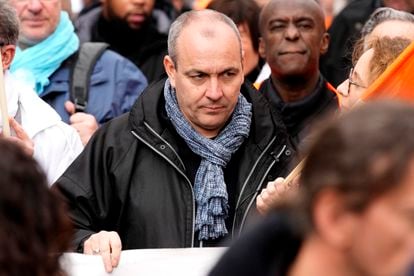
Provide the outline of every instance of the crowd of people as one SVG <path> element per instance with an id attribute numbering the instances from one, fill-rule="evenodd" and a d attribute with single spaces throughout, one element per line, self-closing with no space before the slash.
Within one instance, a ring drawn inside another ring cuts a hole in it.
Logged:
<path id="1" fill-rule="evenodd" d="M 408 275 L 414 266 L 414 122 L 410 116 L 414 116 L 414 82 L 411 77 L 414 70 L 414 0 L 355 0 L 351 1 L 283 0 L 211 0 L 207 1 L 161 0 L 120 0 L 84 1 L 82 10 L 74 15 L 67 0 L 0 0 L 0 44 L 4 94 L 8 118 L 1 117 L 0 158 L 0 234 L 0 268 L 0 275 L 65 275 L 59 265 L 59 256 L 68 251 L 101 256 L 106 272 L 112 272 L 118 265 L 125 249 L 231 246 L 211 271 L 209 275 Z"/>

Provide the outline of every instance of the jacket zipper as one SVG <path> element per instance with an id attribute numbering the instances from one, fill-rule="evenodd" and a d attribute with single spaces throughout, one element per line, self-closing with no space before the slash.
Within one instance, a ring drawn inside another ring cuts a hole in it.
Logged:
<path id="1" fill-rule="evenodd" d="M 185 173 L 180 170 L 173 162 L 154 147 L 147 142 L 146 140 L 139 136 L 136 132 L 132 130 L 131 133 L 139 140 L 145 144 L 157 153 L 178 171 L 185 179 L 191 191 L 192 201 L 192 232 L 191 243 L 191 247 L 194 247 L 195 228 L 194 224 L 195 220 L 195 203 L 194 199 L 195 199 L 193 188 L 191 183 L 187 176 L 186 177 Z M 173 151 L 180 161 L 182 164 L 182 161 L 171 145 L 155 132 L 149 125 L 145 124 L 146 127 L 156 136 L 162 141 Z"/>
<path id="2" fill-rule="evenodd" d="M 263 183 L 268 173 L 272 168 L 277 161 L 278 163 L 278 161 L 280 157 L 288 146 L 284 145 L 281 150 L 274 159 L 268 168 L 266 172 L 261 180 L 258 185 L 255 192 L 250 201 L 243 216 L 241 224 L 240 223 L 239 234 L 240 234 L 244 226 L 247 216 L 248 213 L 252 205 L 255 201 L 256 197 L 260 190 L 261 183 Z"/>
<path id="3" fill-rule="evenodd" d="M 235 233 L 235 229 L 236 223 L 235 225 L 237 214 L 237 210 L 240 206 L 240 202 L 244 192 L 246 186 L 250 179 L 258 164 L 263 157 L 267 152 L 276 139 L 276 137 L 273 137 L 273 138 L 269 143 L 261 154 L 256 161 L 244 183 L 236 204 L 235 213 L 235 215 L 233 219 L 232 236 L 234 238 Z M 246 218 L 249 208 L 247 208 L 244 214 L 243 215 L 242 223 L 241 227 L 244 224 L 245 216 Z M 278 159 L 278 156 L 279 158 L 286 148 L 285 144 L 280 151 L 277 156 Z M 275 162 L 274 160 L 267 170 L 267 172 L 272 168 Z M 260 188 L 262 182 L 260 182 L 259 181 L 257 190 L 258 189 Z M 250 203 L 248 207 L 251 205 L 251 203 Z M 264 177 L 265 177 L 267 173 L 266 173 Z"/>

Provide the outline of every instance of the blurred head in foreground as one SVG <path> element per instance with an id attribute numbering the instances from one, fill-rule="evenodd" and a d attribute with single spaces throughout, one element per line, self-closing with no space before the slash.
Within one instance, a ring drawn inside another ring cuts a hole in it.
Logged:
<path id="1" fill-rule="evenodd" d="M 325 252 L 325 260 L 347 270 L 349 275 L 403 275 L 414 257 L 414 119 L 414 106 L 406 104 L 393 102 L 369 103 L 346 114 L 320 131 L 310 149 L 300 180 L 300 187 L 301 202 L 299 206 L 307 225 L 304 244 L 301 249 L 302 253 Z"/>
<path id="2" fill-rule="evenodd" d="M 48 187 L 46 179 L 40 168 L 33 158 L 29 156 L 17 145 L 0 138 L 0 257 L 0 275 L 33 275 L 37 276 L 56 275 L 64 275 L 59 265 L 59 258 L 63 252 L 68 250 L 70 243 L 71 225 L 60 200 Z"/>
<path id="3" fill-rule="evenodd" d="M 223 256 L 211 272 L 209 276 L 285 275 L 388 276 L 407 275 L 414 258 L 414 106 L 399 102 L 390 102 L 377 101 L 364 104 L 328 122 L 315 133 L 313 143 L 310 147 L 299 181 L 299 189 L 274 209 L 267 217 L 238 240 Z"/>

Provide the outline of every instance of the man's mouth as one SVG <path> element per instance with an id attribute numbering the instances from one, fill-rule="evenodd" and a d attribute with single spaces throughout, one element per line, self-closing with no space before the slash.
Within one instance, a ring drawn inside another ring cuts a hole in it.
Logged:
<path id="1" fill-rule="evenodd" d="M 213 112 L 217 112 L 222 110 L 225 108 L 222 106 L 204 106 L 203 108 L 208 111 Z"/>
<path id="2" fill-rule="evenodd" d="M 134 14 L 130 14 L 129 17 L 129 21 L 133 23 L 138 24 L 143 22 L 147 19 L 146 18 L 145 14 L 140 14 L 136 13 Z"/>
<path id="3" fill-rule="evenodd" d="M 285 55 L 302 55 L 306 54 L 306 51 L 296 50 L 294 51 L 283 51 L 279 52 L 279 54 L 280 56 Z"/>

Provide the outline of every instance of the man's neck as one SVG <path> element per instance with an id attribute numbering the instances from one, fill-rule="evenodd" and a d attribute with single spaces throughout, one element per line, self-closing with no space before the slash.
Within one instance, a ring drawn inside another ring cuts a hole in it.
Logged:
<path id="1" fill-rule="evenodd" d="M 320 75 L 318 71 L 317 73 L 310 77 L 304 76 L 291 76 L 282 78 L 278 78 L 272 75 L 271 78 L 273 84 L 282 100 L 286 103 L 291 102 L 296 102 L 301 100 L 314 92 L 316 86 L 318 82 Z"/>
<path id="2" fill-rule="evenodd" d="M 357 276 L 358 274 L 349 264 L 346 260 L 346 253 L 337 248 L 334 247 L 315 235 L 311 235 L 308 239 L 305 240 L 294 262 L 289 270 L 288 276 L 302 276 L 309 275 L 328 276 L 333 275 L 340 276 L 353 275 Z"/>

